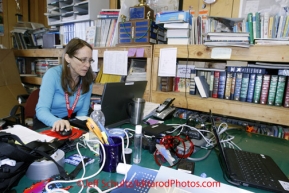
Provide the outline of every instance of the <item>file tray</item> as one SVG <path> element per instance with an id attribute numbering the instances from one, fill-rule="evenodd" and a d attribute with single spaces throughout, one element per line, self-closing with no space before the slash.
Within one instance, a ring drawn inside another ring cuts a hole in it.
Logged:
<path id="1" fill-rule="evenodd" d="M 190 19 L 191 21 L 189 12 L 182 11 L 179 11 L 175 12 L 165 12 L 157 14 L 156 15 L 156 24 L 164 23 L 179 22 L 191 23 L 190 21 Z"/>

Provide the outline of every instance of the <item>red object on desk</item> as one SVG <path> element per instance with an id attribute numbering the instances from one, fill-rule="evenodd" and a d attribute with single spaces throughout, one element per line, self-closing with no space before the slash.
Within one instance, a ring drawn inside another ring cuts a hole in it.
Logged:
<path id="1" fill-rule="evenodd" d="M 69 139 L 73 140 L 79 138 L 81 135 L 82 137 L 83 132 L 82 130 L 72 127 L 72 134 L 67 136 L 63 136 L 58 133 L 59 132 L 53 131 L 51 129 L 43 131 L 41 133 L 49 136 L 54 137 L 60 140 L 65 139 Z"/>

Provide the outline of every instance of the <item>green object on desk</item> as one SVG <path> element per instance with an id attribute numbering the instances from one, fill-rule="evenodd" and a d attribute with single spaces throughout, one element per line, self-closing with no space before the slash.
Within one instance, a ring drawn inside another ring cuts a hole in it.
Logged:
<path id="1" fill-rule="evenodd" d="M 287 140 L 264 135 L 246 132 L 245 129 L 229 129 L 228 133 L 236 138 L 232 141 L 243 150 L 259 153 L 271 156 L 288 178 L 289 176 L 289 157 L 283 155 L 289 155 L 289 141 Z M 195 162 L 195 175 L 199 176 L 203 173 L 217 181 L 228 184 L 223 177 L 223 173 L 221 169 L 216 151 L 212 151 L 206 159 L 201 161 Z M 112 187 L 120 183 L 123 179 L 124 175 L 113 173 L 101 172 L 100 174 L 91 179 L 82 181 L 86 189 L 89 184 L 94 184 L 99 186 L 101 190 L 104 190 Z M 145 167 L 158 170 L 159 166 L 155 162 L 153 155 L 148 152 L 148 150 L 143 150 L 141 163 L 138 165 Z M 23 192 L 25 188 L 29 187 L 36 181 L 29 180 L 25 175 L 21 180 L 16 188 L 17 192 Z M 93 157 L 97 160 L 92 164 L 86 165 L 86 176 L 89 176 L 98 171 L 99 166 L 98 161 L 98 157 Z M 64 187 L 71 185 L 72 187 L 68 192 L 78 192 L 80 189 L 80 182 L 77 183 L 63 184 Z M 201 149 L 190 157 L 195 158 L 199 158 L 204 156 L 208 151 L 204 149 Z M 165 122 L 168 124 L 182 124 L 186 121 L 180 119 L 174 118 L 171 120 Z M 91 157 L 95 156 L 86 148 L 81 148 L 82 154 Z M 255 192 L 268 192 L 263 190 L 240 186 L 240 188 Z M 69 173 L 76 167 L 69 164 L 65 164 L 65 170 Z M 122 126 L 122 128 L 135 128 L 131 125 L 127 124 Z M 66 157 L 77 152 L 76 151 L 67 153 Z M 78 174 L 77 178 L 80 178 L 83 172 L 83 170 Z"/>

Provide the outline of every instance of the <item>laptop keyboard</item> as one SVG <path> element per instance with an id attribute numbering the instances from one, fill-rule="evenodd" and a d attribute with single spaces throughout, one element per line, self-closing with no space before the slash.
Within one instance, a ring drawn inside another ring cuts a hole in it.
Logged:
<path id="1" fill-rule="evenodd" d="M 262 161 L 263 159 L 259 154 L 243 151 L 234 150 L 235 154 L 240 166 L 242 172 L 245 179 L 248 183 L 253 184 L 270 187 L 277 187 L 277 182 L 275 181 L 270 173 L 265 167 Z"/>

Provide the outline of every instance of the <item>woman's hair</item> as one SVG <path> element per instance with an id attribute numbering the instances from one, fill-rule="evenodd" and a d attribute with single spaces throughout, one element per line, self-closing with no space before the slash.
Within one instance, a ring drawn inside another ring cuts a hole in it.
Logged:
<path id="1" fill-rule="evenodd" d="M 71 59 L 78 51 L 80 49 L 86 46 L 93 50 L 92 46 L 90 44 L 83 40 L 78 38 L 73 38 L 73 39 L 69 41 L 65 48 L 62 59 L 62 69 L 63 67 L 61 78 L 61 84 L 64 91 L 65 93 L 66 91 L 69 95 L 73 95 L 71 94 L 77 89 L 72 89 L 72 92 L 69 92 L 68 87 L 69 89 L 69 83 L 72 81 L 74 81 L 71 75 L 68 62 L 65 59 L 65 54 L 69 54 L 68 55 Z M 93 73 L 91 67 L 91 65 L 85 76 L 81 76 L 80 78 L 82 81 L 82 94 L 88 93 L 90 85 L 93 81 Z"/>

